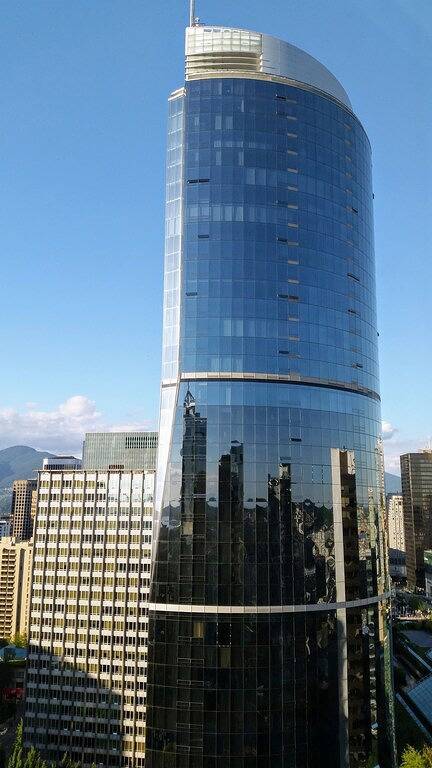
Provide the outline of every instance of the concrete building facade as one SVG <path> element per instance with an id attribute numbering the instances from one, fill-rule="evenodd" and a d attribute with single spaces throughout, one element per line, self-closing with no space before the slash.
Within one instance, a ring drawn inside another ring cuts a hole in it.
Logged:
<path id="1" fill-rule="evenodd" d="M 13 537 L 5 536 L 0 539 L 0 638 L 12 638 L 17 634 L 28 635 L 28 628 L 31 582 L 31 572 L 33 548 L 31 541 L 19 541 Z"/>
<path id="2" fill-rule="evenodd" d="M 154 477 L 154 470 L 112 471 L 57 471 L 39 472 L 39 490 L 34 542 L 35 549 L 32 582 L 30 637 L 25 712 L 25 744 L 38 747 L 48 759 L 58 760 L 67 751 L 72 758 L 85 766 L 90 765 L 138 768 L 144 765 L 145 735 L 147 638 L 147 605 L 150 575 Z"/>
<path id="3" fill-rule="evenodd" d="M 405 541 L 403 511 L 403 498 L 401 494 L 389 493 L 386 498 L 387 522 L 389 561 L 389 572 L 392 580 L 399 583 L 405 581 L 406 577 L 406 562 Z"/>
<path id="4" fill-rule="evenodd" d="M 405 537 L 404 526 L 403 503 L 403 498 L 402 494 L 397 494 L 393 493 L 387 495 L 386 499 L 387 507 L 388 533 L 389 547 L 400 551 L 405 552 Z"/>
<path id="5" fill-rule="evenodd" d="M 32 507 L 35 500 L 34 493 L 37 489 L 37 479 L 22 479 L 14 481 L 13 485 L 11 511 L 11 536 L 20 541 L 27 540 L 31 538 L 33 530 Z"/>

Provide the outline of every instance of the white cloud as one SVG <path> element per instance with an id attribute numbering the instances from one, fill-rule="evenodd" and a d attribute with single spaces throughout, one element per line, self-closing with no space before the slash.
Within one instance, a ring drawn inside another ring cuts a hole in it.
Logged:
<path id="1" fill-rule="evenodd" d="M 400 455 L 410 452 L 417 452 L 425 448 L 428 443 L 428 439 L 422 436 L 416 438 L 412 437 L 406 438 L 402 435 L 397 440 L 391 439 L 384 444 L 384 449 L 385 465 L 386 471 L 400 475 Z"/>
<path id="2" fill-rule="evenodd" d="M 397 428 L 393 426 L 390 422 L 384 420 L 383 422 L 382 420 L 382 434 L 383 440 L 388 440 L 392 438 L 398 432 Z"/>
<path id="3" fill-rule="evenodd" d="M 97 408 L 95 402 L 83 395 L 74 395 L 56 407 L 52 410 L 42 410 L 34 403 L 27 403 L 22 410 L 6 407 L 0 409 L 0 448 L 23 444 L 54 453 L 72 453 L 81 455 L 82 443 L 85 431 L 113 431 L 150 429 L 149 424 L 144 422 L 129 424 L 125 427 L 114 424 L 107 423 L 102 414 Z"/>

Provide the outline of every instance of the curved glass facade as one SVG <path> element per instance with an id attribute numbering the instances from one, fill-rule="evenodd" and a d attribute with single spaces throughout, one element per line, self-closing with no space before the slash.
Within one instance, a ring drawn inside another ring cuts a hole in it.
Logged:
<path id="1" fill-rule="evenodd" d="M 383 538 L 383 488 L 375 299 L 370 145 L 356 116 L 335 100 L 299 87 L 256 79 L 215 77 L 192 81 L 170 101 L 163 374 L 154 565 L 150 611 L 146 764 L 152 768 L 319 768 L 324 750 L 334 768 L 393 765 L 394 756 L 387 626 L 387 591 Z"/>

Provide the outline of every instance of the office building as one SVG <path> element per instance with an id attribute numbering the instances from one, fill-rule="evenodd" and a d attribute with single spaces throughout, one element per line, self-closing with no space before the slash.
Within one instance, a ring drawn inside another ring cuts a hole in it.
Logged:
<path id="1" fill-rule="evenodd" d="M 388 543 L 390 548 L 406 551 L 405 550 L 404 517 L 403 516 L 403 498 L 401 494 L 387 494 L 386 500 L 387 504 L 388 536 Z"/>
<path id="2" fill-rule="evenodd" d="M 412 589 L 416 587 L 425 588 L 424 563 L 424 551 L 432 548 L 432 451 L 424 450 L 416 453 L 408 453 L 400 456 L 404 519 L 407 577 L 407 586 Z"/>
<path id="3" fill-rule="evenodd" d="M 13 537 L 4 536 L 0 540 L 0 638 L 12 638 L 17 634 L 28 635 L 28 625 L 31 582 L 31 568 L 33 548 L 30 541 L 20 541 Z"/>
<path id="4" fill-rule="evenodd" d="M 432 550 L 425 550 L 424 555 L 424 560 L 425 582 L 425 593 L 427 597 L 432 598 Z"/>
<path id="5" fill-rule="evenodd" d="M 388 581 L 384 541 L 385 523 L 375 297 L 370 142 L 341 85 L 317 60 L 291 45 L 264 34 L 223 27 L 201 26 L 193 19 L 186 33 L 186 83 L 169 97 L 163 369 L 156 498 L 154 561 L 150 601 L 146 768 L 318 768 L 324 759 L 333 768 L 394 765 L 390 654 L 387 619 Z"/>
<path id="6" fill-rule="evenodd" d="M 51 457 L 46 457 L 43 462 L 43 470 L 49 471 L 47 470 L 76 469 L 81 469 L 82 465 L 81 459 L 77 458 L 73 456 L 53 456 Z"/>
<path id="7" fill-rule="evenodd" d="M 389 558 L 389 570 L 391 578 L 398 582 L 406 579 L 406 565 L 405 542 L 403 511 L 403 498 L 401 494 L 393 493 L 389 493 L 386 498 L 388 536 Z"/>
<path id="8" fill-rule="evenodd" d="M 154 471 L 87 471 L 54 470 L 39 472 L 38 506 L 35 527 L 28 668 L 26 691 L 24 738 L 27 746 L 34 745 L 50 760 L 59 761 L 65 752 L 83 765 L 140 767 L 144 765 L 147 637 L 147 607 L 150 573 L 154 478 Z"/>
<path id="9" fill-rule="evenodd" d="M 158 436 L 158 432 L 98 432 L 96 433 L 86 433 L 83 448 L 83 469 L 155 469 Z"/>
<path id="10" fill-rule="evenodd" d="M 33 494 L 37 489 L 37 480 L 33 479 L 23 480 L 15 480 L 13 484 L 11 514 L 11 535 L 18 541 L 22 541 L 30 539 L 33 531 L 32 508 L 32 500 L 34 504 L 34 498 Z"/>
<path id="11" fill-rule="evenodd" d="M 0 538 L 11 535 L 10 534 L 10 518 L 6 518 L 4 519 L 0 519 Z"/>

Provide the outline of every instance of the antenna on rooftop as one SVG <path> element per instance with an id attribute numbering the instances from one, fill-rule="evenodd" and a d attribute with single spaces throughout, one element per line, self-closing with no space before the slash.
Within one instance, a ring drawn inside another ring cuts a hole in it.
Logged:
<path id="1" fill-rule="evenodd" d="M 190 11 L 189 26 L 192 26 L 191 27 L 196 25 L 197 19 L 195 13 L 195 0 L 190 0 Z"/>

